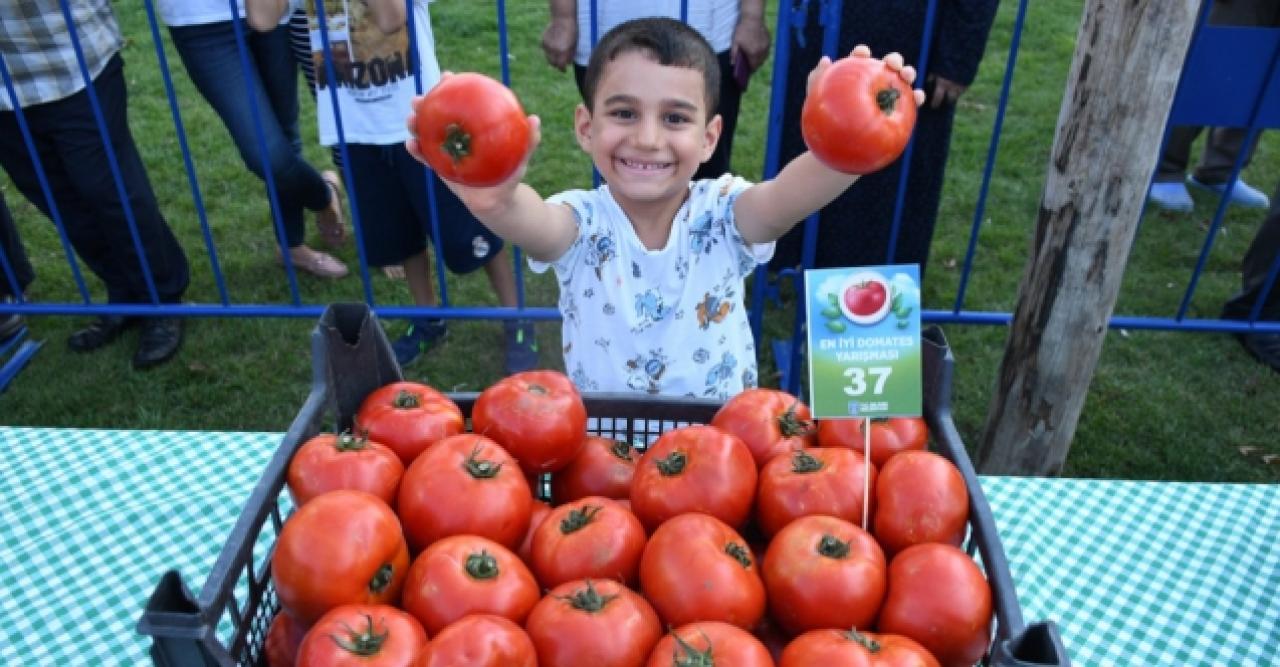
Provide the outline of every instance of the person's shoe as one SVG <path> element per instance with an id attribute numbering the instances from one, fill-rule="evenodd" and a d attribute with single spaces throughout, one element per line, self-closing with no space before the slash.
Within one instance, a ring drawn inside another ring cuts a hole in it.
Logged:
<path id="1" fill-rule="evenodd" d="M 1266 209 L 1270 206 L 1269 197 L 1265 194 L 1239 178 L 1232 189 L 1229 203 L 1243 208 Z M 1205 183 L 1198 180 L 1193 176 L 1188 176 L 1186 180 L 1189 185 L 1214 193 L 1220 196 L 1226 191 L 1227 183 L 1215 184 Z"/>
<path id="2" fill-rule="evenodd" d="M 539 359 L 535 330 L 533 322 L 526 320 L 514 321 L 506 319 L 503 323 L 504 331 L 504 374 L 509 375 L 537 368 Z"/>
<path id="3" fill-rule="evenodd" d="M 402 368 L 410 364 L 422 354 L 442 340 L 447 335 L 447 328 L 444 320 L 420 320 L 412 322 L 408 331 L 391 344 L 398 363 Z"/>
<path id="4" fill-rule="evenodd" d="M 322 178 L 331 192 L 330 203 L 326 209 L 316 212 L 315 221 L 322 240 L 329 248 L 336 248 L 341 246 L 347 242 L 347 234 L 343 219 L 341 199 L 342 195 L 342 184 L 339 176 L 335 171 L 327 170 L 321 173 Z"/>
<path id="5" fill-rule="evenodd" d="M 184 326 L 181 318 L 171 317 L 158 317 L 156 318 L 146 318 L 142 323 L 139 344 L 132 361 L 133 368 L 139 370 L 150 368 L 166 362 L 176 354 L 181 345 L 184 335 Z"/>
<path id="6" fill-rule="evenodd" d="M 302 245 L 290 249 L 290 259 L 296 269 L 307 272 L 319 277 L 330 279 L 338 279 L 349 275 L 349 269 L 342 261 L 327 253 Z M 277 253 L 277 263 L 283 266 L 283 259 Z"/>
<path id="7" fill-rule="evenodd" d="M 1178 212 L 1189 212 L 1193 210 L 1194 203 L 1185 185 L 1178 182 L 1153 182 L 1148 193 L 1148 201 L 1167 211 Z"/>
<path id="8" fill-rule="evenodd" d="M 121 316 L 105 315 L 100 316 L 85 327 L 72 333 L 67 341 L 68 348 L 77 352 L 89 352 L 100 348 L 115 340 L 122 332 L 137 323 L 137 319 Z"/>
<path id="9" fill-rule="evenodd" d="M 1272 333 L 1257 333 L 1249 334 L 1237 334 L 1238 339 L 1246 350 L 1262 363 L 1268 366 L 1274 371 L 1280 373 L 1280 334 Z"/>

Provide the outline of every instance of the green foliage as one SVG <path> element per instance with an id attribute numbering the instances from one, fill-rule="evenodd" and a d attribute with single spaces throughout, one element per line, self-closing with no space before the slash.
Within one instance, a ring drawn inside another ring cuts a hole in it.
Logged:
<path id="1" fill-rule="evenodd" d="M 129 363 L 137 333 L 93 355 L 73 355 L 62 343 L 82 318 L 47 316 L 32 319 L 32 333 L 47 344 L 0 399 L 0 419 L 4 424 L 141 429 L 284 430 L 310 387 L 309 316 L 270 319 L 208 318 L 189 320 L 186 344 L 176 361 L 145 373 L 131 371 Z M 1228 335 L 1112 330 L 1093 380 L 1065 474 L 1079 476 L 1228 481 L 1276 481 L 1276 468 L 1239 455 L 1240 446 L 1278 453 L 1273 437 L 1280 425 L 1280 377 L 1252 360 Z M 964 308 L 1008 312 L 1013 308 L 1038 210 L 1040 194 L 1082 2 L 1031 3 Z M 275 264 L 274 235 L 262 184 L 244 168 L 221 123 L 191 85 L 163 29 L 166 52 L 213 237 L 233 303 L 292 303 L 284 273 Z M 960 103 L 925 299 L 926 309 L 951 309 L 958 287 L 999 98 L 1017 3 L 1003 3 L 979 78 Z M 164 211 L 193 260 L 192 302 L 220 302 L 209 263 L 141 0 L 113 3 L 130 42 L 125 50 L 132 126 Z M 578 100 L 572 74 L 554 71 L 544 61 L 538 42 L 547 18 L 546 0 L 508 1 L 511 82 L 528 109 L 543 120 L 543 142 L 527 178 L 543 194 L 590 184 L 590 164 L 573 139 L 571 117 Z M 1201 249 L 1216 203 L 1199 195 L 1194 215 L 1147 214 L 1131 256 L 1116 314 L 1166 316 L 1175 313 Z M 501 329 L 494 321 L 455 321 L 445 344 L 406 370 L 409 377 L 449 390 L 479 390 L 501 373 Z M 954 395 L 958 425 L 970 446 L 979 440 L 1003 350 L 1004 327 L 948 326 L 957 362 Z M 494 4 L 445 0 L 430 5 L 443 67 L 500 74 Z M 54 228 L 5 179 L 0 182 L 40 274 L 29 295 L 38 302 L 80 301 Z M 1229 211 L 1186 316 L 1211 318 L 1239 283 L 1238 262 L 1262 217 L 1258 212 Z M 735 172 L 758 179 L 762 168 L 772 59 L 754 79 L 744 101 L 734 157 Z M 300 275 L 301 300 L 305 305 L 364 298 L 360 281 L 354 277 L 332 283 Z M 482 273 L 447 278 L 450 302 L 462 306 L 497 304 Z M 1274 136 L 1267 135 L 1245 178 L 1266 190 L 1280 180 Z M 330 165 L 328 153 L 316 142 L 314 110 L 304 89 L 303 135 L 306 154 L 314 165 Z M 378 304 L 411 304 L 406 286 L 375 271 L 370 277 Z M 553 278 L 524 271 L 529 305 L 555 306 Z M 538 324 L 543 365 L 560 367 L 558 325 Z M 792 311 L 786 306 L 767 311 L 766 337 L 790 337 Z M 763 342 L 762 382 L 777 382 L 768 344 Z M 338 252 L 352 267 L 358 262 L 354 245 Z M 104 298 L 86 269 L 93 300 Z M 404 324 L 388 320 L 391 335 L 399 334 Z"/>

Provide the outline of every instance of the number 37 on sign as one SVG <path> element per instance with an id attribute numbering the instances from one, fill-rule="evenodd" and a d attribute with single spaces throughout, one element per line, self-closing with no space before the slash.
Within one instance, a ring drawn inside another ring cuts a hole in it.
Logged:
<path id="1" fill-rule="evenodd" d="M 921 414 L 920 292 L 917 265 L 887 266 L 808 270 L 805 274 L 810 390 L 809 394 L 814 416 L 818 418 L 909 416 Z"/>

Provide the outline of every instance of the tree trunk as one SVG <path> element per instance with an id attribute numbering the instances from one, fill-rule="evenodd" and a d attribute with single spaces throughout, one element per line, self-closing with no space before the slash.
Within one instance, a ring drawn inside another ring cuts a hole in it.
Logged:
<path id="1" fill-rule="evenodd" d="M 1061 471 L 1073 438 L 1116 299 L 1195 22 L 1200 0 L 1086 0 L 1071 70 L 1061 108 L 1030 257 L 1024 273 L 996 389 L 977 456 L 979 469 L 988 474 L 1056 475 Z"/>

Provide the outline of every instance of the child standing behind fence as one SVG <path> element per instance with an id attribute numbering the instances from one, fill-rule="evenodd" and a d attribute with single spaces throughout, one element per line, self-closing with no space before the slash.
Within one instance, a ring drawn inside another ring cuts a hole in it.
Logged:
<path id="1" fill-rule="evenodd" d="M 655 18 L 623 23 L 604 36 L 590 57 L 583 88 L 589 104 L 576 107 L 575 136 L 607 183 L 596 190 L 563 192 L 545 201 L 522 179 L 524 166 L 506 182 L 492 188 L 471 188 L 448 183 L 478 218 L 504 238 L 525 248 L 534 272 L 554 268 L 559 281 L 566 372 L 583 391 L 621 391 L 724 398 L 757 384 L 755 347 L 743 301 L 744 279 L 757 265 L 770 259 L 775 239 L 847 188 L 857 178 L 828 169 L 808 152 L 797 157 L 772 180 L 753 185 L 729 174 L 713 180 L 690 181 L 696 169 L 713 154 L 722 127 L 716 112 L 719 68 L 711 47 L 694 30 L 674 20 Z M 909 84 L 916 74 L 896 53 L 884 59 Z M 531 152 L 538 142 L 538 120 L 532 116 Z M 408 143 L 410 151 L 420 157 L 416 138 Z M 859 47 L 853 57 L 870 57 L 867 48 Z M 815 74 L 831 64 L 824 59 Z"/>
<path id="2" fill-rule="evenodd" d="M 407 16 L 405 0 L 369 0 L 365 2 L 323 1 L 329 50 L 336 81 L 329 81 L 316 1 L 306 2 L 310 17 L 321 143 L 329 147 L 339 144 L 337 121 L 328 86 L 335 84 L 340 117 L 354 181 L 351 188 L 361 219 L 367 260 L 373 267 L 402 264 L 415 305 L 437 306 L 426 242 L 432 228 L 424 168 L 407 153 L 403 142 L 409 135 L 403 123 L 403 109 L 409 106 L 415 91 L 413 63 L 419 64 L 423 89 L 429 89 L 440 79 L 427 0 L 414 0 L 412 17 Z M 517 306 L 513 267 L 500 239 L 479 223 L 433 174 L 442 241 L 441 253 L 450 272 L 467 273 L 483 266 L 501 305 Z M 398 360 L 403 367 L 442 339 L 447 329 L 442 319 L 415 319 L 407 333 L 392 342 Z M 532 324 L 506 321 L 504 372 L 511 373 L 535 367 L 537 360 Z M 249 23 L 257 30 L 272 30 L 290 8 L 290 0 L 247 0 Z M 416 45 L 416 57 L 410 56 L 410 44 Z"/>

